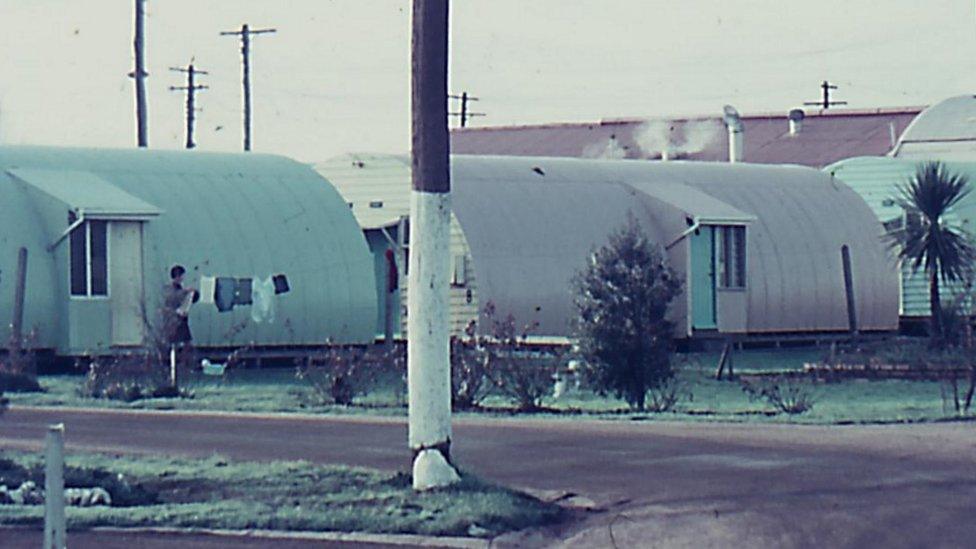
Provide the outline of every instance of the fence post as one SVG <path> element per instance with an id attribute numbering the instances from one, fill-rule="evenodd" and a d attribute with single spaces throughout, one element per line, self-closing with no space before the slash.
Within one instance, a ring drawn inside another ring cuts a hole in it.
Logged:
<path id="1" fill-rule="evenodd" d="M 64 423 L 49 426 L 46 438 L 45 481 L 45 510 L 44 549 L 66 549 L 66 532 L 64 486 L 64 458 L 63 447 Z"/>

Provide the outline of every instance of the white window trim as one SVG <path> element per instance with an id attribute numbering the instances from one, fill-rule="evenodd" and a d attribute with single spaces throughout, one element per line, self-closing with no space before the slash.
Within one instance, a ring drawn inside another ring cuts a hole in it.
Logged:
<path id="1" fill-rule="evenodd" d="M 105 220 L 106 234 L 105 242 L 106 270 L 106 291 L 105 295 L 92 295 L 91 226 L 92 219 L 85 219 L 82 225 L 85 231 L 85 257 L 86 295 L 77 295 L 72 293 L 71 284 L 71 266 L 72 260 L 70 246 L 68 248 L 68 292 L 70 300 L 87 301 L 108 301 L 111 297 L 111 232 L 112 222 Z"/>

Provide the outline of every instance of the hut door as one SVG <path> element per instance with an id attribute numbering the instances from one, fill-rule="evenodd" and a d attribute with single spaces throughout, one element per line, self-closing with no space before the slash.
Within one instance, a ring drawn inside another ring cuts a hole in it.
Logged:
<path id="1" fill-rule="evenodd" d="M 112 346 L 126 346 L 141 345 L 143 341 L 143 298 L 142 239 L 142 223 L 129 221 L 112 221 L 109 225 L 109 247 L 111 258 L 109 265 L 109 273 L 111 293 L 112 339 Z"/>
<path id="2" fill-rule="evenodd" d="M 713 226 L 701 226 L 691 238 L 691 271 L 692 327 L 696 329 L 716 329 L 716 302 L 715 231 Z"/>

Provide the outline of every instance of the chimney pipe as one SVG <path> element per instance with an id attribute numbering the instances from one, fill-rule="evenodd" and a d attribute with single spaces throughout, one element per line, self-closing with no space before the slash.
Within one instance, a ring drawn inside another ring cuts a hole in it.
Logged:
<path id="1" fill-rule="evenodd" d="M 724 113 L 723 119 L 728 129 L 729 135 L 729 163 L 735 163 L 743 161 L 743 150 L 744 128 L 738 111 L 730 105 L 726 105 L 723 109 Z"/>
<path id="2" fill-rule="evenodd" d="M 800 133 L 805 115 L 804 111 L 800 109 L 791 109 L 788 114 L 789 124 L 789 135 L 794 136 Z"/>

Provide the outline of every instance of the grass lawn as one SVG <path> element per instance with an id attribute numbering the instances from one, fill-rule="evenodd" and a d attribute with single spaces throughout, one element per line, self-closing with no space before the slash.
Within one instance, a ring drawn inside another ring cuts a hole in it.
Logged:
<path id="1" fill-rule="evenodd" d="M 68 454 L 66 466 L 66 486 L 103 486 L 113 495 L 113 507 L 67 507 L 68 528 L 76 529 L 98 526 L 141 527 L 150 526 L 389 533 L 435 535 L 488 536 L 563 520 L 563 509 L 518 492 L 485 483 L 467 475 L 456 487 L 421 493 L 414 493 L 406 476 L 359 468 L 315 465 L 307 462 L 281 462 L 263 463 L 227 461 L 217 456 L 202 460 L 143 457 L 123 457 L 94 454 Z M 3 452 L 0 459 L 0 484 L 17 485 L 28 477 L 43 487 L 43 469 L 38 454 Z M 43 505 L 0 505 L 0 525 L 43 525 Z"/>
<path id="2" fill-rule="evenodd" d="M 658 414 L 632 414 L 623 401 L 585 391 L 570 391 L 559 399 L 548 399 L 545 403 L 550 417 L 574 417 L 580 413 L 598 417 L 631 419 L 708 420 L 818 423 L 822 424 L 874 422 L 931 421 L 954 416 L 944 409 L 939 382 L 890 380 L 882 381 L 853 380 L 835 383 L 808 384 L 816 401 L 812 410 L 801 415 L 769 414 L 773 409 L 763 402 L 750 400 L 739 382 L 713 380 L 718 353 L 680 354 L 679 379 L 682 385 L 682 397 L 673 412 Z M 168 409 L 331 414 L 363 414 L 406 415 L 403 386 L 388 386 L 356 400 L 358 406 L 338 406 L 325 403 L 304 381 L 295 378 L 293 369 L 230 370 L 222 379 L 196 375 L 187 379 L 185 385 L 194 395 L 190 399 L 147 399 L 131 402 L 83 397 L 78 392 L 83 376 L 44 376 L 39 379 L 45 393 L 7 393 L 12 404 L 33 405 L 124 408 L 133 409 Z M 738 350 L 734 357 L 736 373 L 770 370 L 800 369 L 805 362 L 823 359 L 824 349 Z M 486 403 L 486 413 L 509 413 L 510 402 L 492 396 Z"/>

